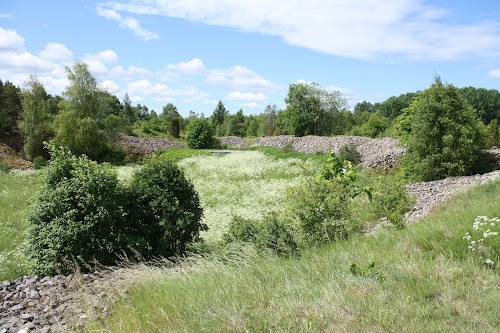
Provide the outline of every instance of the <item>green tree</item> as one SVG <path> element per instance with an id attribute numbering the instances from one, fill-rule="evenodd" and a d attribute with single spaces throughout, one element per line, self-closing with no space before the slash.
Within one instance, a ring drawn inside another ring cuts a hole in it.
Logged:
<path id="1" fill-rule="evenodd" d="M 114 128 L 107 127 L 105 122 L 106 114 L 103 110 L 100 98 L 101 92 L 96 80 L 89 71 L 88 67 L 85 63 L 77 61 L 72 68 L 66 67 L 70 83 L 63 95 L 64 99 L 60 104 L 61 111 L 56 118 L 55 124 L 56 134 L 56 140 L 77 155 L 85 154 L 92 159 L 99 160 L 106 159 L 111 149 L 110 136 L 117 134 Z"/>
<path id="2" fill-rule="evenodd" d="M 465 87 L 460 89 L 461 93 L 477 112 L 478 115 L 482 120 L 485 125 L 489 124 L 494 118 L 500 121 L 500 91 L 493 89 L 478 88 L 472 87 Z"/>
<path id="3" fill-rule="evenodd" d="M 486 141 L 487 147 L 491 147 L 500 145 L 500 130 L 497 119 L 493 119 L 486 127 Z"/>
<path id="4" fill-rule="evenodd" d="M 171 103 L 169 103 L 163 107 L 163 111 L 158 118 L 160 121 L 164 121 L 168 130 L 169 134 L 176 138 L 178 138 L 180 134 L 180 124 L 182 118 L 178 111 L 177 107 Z"/>
<path id="5" fill-rule="evenodd" d="M 225 122 L 226 118 L 229 114 L 229 111 L 227 111 L 222 101 L 219 101 L 213 113 L 210 118 L 212 125 L 215 129 L 216 135 L 221 136 L 225 134 L 224 127 L 223 129 L 223 125 Z"/>
<path id="6" fill-rule="evenodd" d="M 6 137 L 7 136 L 19 136 L 19 130 L 17 125 L 20 115 L 22 111 L 21 99 L 20 97 L 21 93 L 19 87 L 15 86 L 12 82 L 8 81 L 4 83 L 0 79 L 0 136 Z"/>
<path id="7" fill-rule="evenodd" d="M 195 118 L 191 120 L 187 128 L 188 135 L 187 136 L 187 143 L 189 148 L 198 149 L 214 148 L 215 142 L 214 131 L 212 126 L 208 120 L 204 118 Z"/>
<path id="8" fill-rule="evenodd" d="M 440 78 L 436 77 L 435 82 L 415 99 L 409 108 L 412 115 L 411 133 L 408 144 L 406 166 L 411 175 L 420 180 L 426 181 L 468 174 L 477 158 L 481 142 L 480 125 L 479 120 L 472 106 L 466 101 L 457 88 L 450 84 L 443 84 Z"/>
<path id="9" fill-rule="evenodd" d="M 279 113 L 279 125 L 281 132 L 298 136 L 311 135 L 328 135 L 339 130 L 334 122 L 338 121 L 341 109 L 345 108 L 347 104 L 346 100 L 342 96 L 340 92 L 336 91 L 329 91 L 321 87 L 315 83 L 296 83 L 290 85 L 288 94 L 285 101 L 287 108 Z"/>
<path id="10" fill-rule="evenodd" d="M 136 119 L 133 108 L 132 107 L 132 102 L 128 94 L 129 93 L 126 93 L 123 100 L 123 106 L 122 111 L 129 124 L 132 124 Z"/>
<path id="11" fill-rule="evenodd" d="M 379 114 L 390 119 L 394 119 L 400 115 L 403 109 L 409 107 L 413 100 L 418 94 L 418 93 L 410 93 L 402 94 L 398 96 L 394 96 L 381 103 L 377 103 L 372 111 L 381 113 Z"/>
<path id="12" fill-rule="evenodd" d="M 245 121 L 245 117 L 241 108 L 235 115 L 228 117 L 227 118 L 226 136 L 237 136 L 241 137 L 245 136 L 246 132 Z"/>
<path id="13" fill-rule="evenodd" d="M 26 158 L 32 161 L 35 157 L 40 156 L 48 157 L 48 152 L 45 150 L 43 142 L 49 139 L 53 134 L 51 127 L 52 118 L 50 110 L 50 106 L 49 97 L 43 85 L 41 84 L 36 75 L 32 74 L 26 84 L 26 88 L 22 92 L 22 98 L 23 112 L 19 123 L 19 127 L 24 137 L 25 142 L 23 148 Z"/>
<path id="14" fill-rule="evenodd" d="M 278 112 L 276 105 L 270 106 L 272 105 L 267 105 L 261 118 L 261 122 L 259 131 L 261 135 L 266 136 L 271 136 L 275 134 L 276 130 L 276 123 Z"/>

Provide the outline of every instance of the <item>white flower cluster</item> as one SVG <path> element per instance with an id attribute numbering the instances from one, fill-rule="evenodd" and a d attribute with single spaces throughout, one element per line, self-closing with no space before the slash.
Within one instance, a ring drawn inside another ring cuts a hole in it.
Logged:
<path id="1" fill-rule="evenodd" d="M 496 217 L 490 218 L 486 216 L 478 216 L 473 223 L 472 227 L 474 231 L 472 236 L 468 231 L 463 237 L 469 244 L 468 249 L 489 267 L 493 267 L 496 263 L 490 258 L 485 258 L 486 255 L 490 256 L 495 254 L 495 250 L 486 244 L 488 238 L 498 236 L 500 227 L 500 218 Z"/>

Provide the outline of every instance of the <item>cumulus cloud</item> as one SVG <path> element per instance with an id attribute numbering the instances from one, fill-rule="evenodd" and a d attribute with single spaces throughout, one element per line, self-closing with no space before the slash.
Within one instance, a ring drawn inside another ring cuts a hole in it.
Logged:
<path id="1" fill-rule="evenodd" d="M 277 36 L 289 44 L 328 54 L 361 59 L 386 59 L 403 58 L 417 60 L 442 60 L 498 56 L 500 52 L 500 23 L 493 21 L 476 21 L 468 20 L 464 23 L 456 23 L 454 13 L 436 5 L 428 5 L 422 0 L 404 0 L 394 1 L 378 0 L 353 2 L 344 0 L 278 1 L 261 0 L 249 1 L 220 0 L 216 1 L 192 0 L 165 1 L 161 0 L 138 1 L 129 0 L 125 2 L 110 2 L 100 5 L 101 12 L 107 11 L 109 16 L 119 22 L 119 12 L 147 15 L 159 15 L 184 19 L 196 22 Z"/>
<path id="2" fill-rule="evenodd" d="M 66 48 L 67 47 L 63 44 L 57 43 L 48 43 L 43 50 L 39 53 L 40 58 L 48 60 L 56 61 L 60 61 L 71 60 L 73 57 L 73 52 Z"/>
<path id="3" fill-rule="evenodd" d="M 109 76 L 128 79 L 140 77 L 147 77 L 152 75 L 151 71 L 145 68 L 139 67 L 132 65 L 131 65 L 127 67 L 126 68 L 122 66 L 116 66 L 110 69 Z"/>
<path id="4" fill-rule="evenodd" d="M 175 64 L 171 64 L 167 65 L 167 69 L 169 70 L 173 70 L 182 72 L 186 74 L 194 74 L 201 73 L 206 71 L 206 68 L 202 60 L 198 58 L 193 58 L 193 59 L 186 62 L 182 61 Z"/>
<path id="5" fill-rule="evenodd" d="M 103 50 L 96 54 L 86 54 L 82 59 L 88 66 L 89 70 L 95 75 L 103 75 L 108 73 L 108 69 L 106 64 L 110 64 L 114 63 L 118 61 L 118 56 L 114 51 L 110 50 Z"/>
<path id="6" fill-rule="evenodd" d="M 119 92 L 119 87 L 117 83 L 113 81 L 109 80 L 105 80 L 100 83 L 100 87 L 105 90 L 112 94 L 115 94 Z"/>
<path id="7" fill-rule="evenodd" d="M 248 108 L 254 109 L 258 108 L 262 108 L 262 105 L 259 104 L 255 102 L 250 102 L 246 103 L 242 103 L 241 106 Z"/>
<path id="8" fill-rule="evenodd" d="M 134 94 L 138 96 L 147 96 L 152 98 L 158 101 L 175 101 L 175 97 L 188 97 L 200 100 L 202 100 L 209 95 L 205 92 L 201 91 L 197 88 L 192 86 L 183 87 L 178 89 L 172 88 L 164 84 L 158 83 L 154 84 L 148 80 L 137 80 L 128 84 L 126 89 L 130 94 Z"/>
<path id="9" fill-rule="evenodd" d="M 262 93 L 244 93 L 237 91 L 236 91 L 228 93 L 225 98 L 231 100 L 255 101 L 260 101 L 265 100 L 268 98 Z"/>
<path id="10" fill-rule="evenodd" d="M 131 17 L 123 17 L 116 11 L 98 6 L 97 9 L 97 14 L 103 17 L 117 21 L 120 25 L 122 27 L 130 29 L 135 35 L 145 40 L 145 41 L 159 38 L 158 34 L 155 33 L 143 28 L 137 20 Z"/>
<path id="11" fill-rule="evenodd" d="M 239 89 L 255 92 L 271 92 L 279 90 L 280 86 L 273 82 L 267 80 L 253 71 L 243 66 L 238 65 L 227 69 L 218 69 L 209 71 L 206 80 L 209 83 L 219 85 L 224 85 Z"/>
<path id="12" fill-rule="evenodd" d="M 14 30 L 8 29 L 4 29 L 0 27 L 0 51 L 24 51 L 24 38 L 20 35 Z"/>

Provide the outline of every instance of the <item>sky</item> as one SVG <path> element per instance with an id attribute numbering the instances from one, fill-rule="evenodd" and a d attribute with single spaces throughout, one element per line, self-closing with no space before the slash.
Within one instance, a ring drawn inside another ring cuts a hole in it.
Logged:
<path id="1" fill-rule="evenodd" d="M 68 85 L 66 67 L 71 68 L 75 61 L 85 61 L 102 88 L 117 96 L 122 101 L 127 92 L 134 105 L 139 103 L 160 114 L 166 103 L 173 103 L 184 117 L 191 111 L 209 116 L 220 99 L 232 114 L 242 109 L 246 115 L 262 113 L 267 105 L 275 105 L 280 109 L 284 108 L 289 85 L 298 82 L 315 82 L 325 89 L 341 91 L 351 108 L 359 101 L 380 102 L 392 96 L 427 89 L 438 74 L 444 81 L 459 87 L 469 86 L 500 89 L 500 2 L 496 0 L 362 0 L 129 0 L 105 2 L 86 0 L 57 1 L 17 0 L 0 0 L 0 79 L 24 87 L 29 74 L 35 73 L 50 94 L 62 94 Z"/>

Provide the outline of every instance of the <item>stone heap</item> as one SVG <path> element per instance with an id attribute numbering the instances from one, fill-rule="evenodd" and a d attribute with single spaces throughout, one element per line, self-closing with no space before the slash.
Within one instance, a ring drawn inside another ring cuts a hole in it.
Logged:
<path id="1" fill-rule="evenodd" d="M 228 136 L 224 137 L 220 137 L 218 138 L 220 142 L 221 146 L 233 147 L 238 148 L 243 148 L 247 146 L 247 144 L 244 138 L 235 136 Z"/>
<path id="2" fill-rule="evenodd" d="M 76 328 L 81 328 L 88 317 L 101 316 L 107 315 L 107 304 L 122 295 L 125 288 L 125 281 L 136 278 L 142 270 L 135 271 L 130 269 L 120 268 L 122 269 L 97 271 L 91 274 L 73 274 L 66 276 L 59 275 L 51 277 L 25 276 L 13 281 L 0 282 L 0 333 L 68 332 Z"/>
<path id="3" fill-rule="evenodd" d="M 384 138 L 374 139 L 356 136 L 340 136 L 330 137 L 314 136 L 296 137 L 287 135 L 281 136 L 256 138 L 253 143 L 255 145 L 268 146 L 281 149 L 287 146 L 298 152 L 309 153 L 313 153 L 320 152 L 324 153 L 332 151 L 337 152 L 345 145 L 352 144 L 356 146 L 362 158 L 362 166 L 369 169 L 378 168 L 392 168 L 397 164 L 403 154 L 405 149 L 397 139 L 389 138 Z"/>
<path id="4" fill-rule="evenodd" d="M 406 185 L 407 191 L 416 196 L 416 202 L 414 208 L 409 212 L 405 216 L 407 223 L 412 223 L 430 214 L 435 207 L 439 204 L 460 192 L 464 191 L 473 186 L 482 184 L 500 178 L 500 169 L 486 174 L 461 177 L 454 177 L 435 181 L 410 184 Z"/>
<path id="5" fill-rule="evenodd" d="M 161 138 L 143 138 L 131 136 L 122 136 L 117 140 L 117 144 L 123 147 L 128 150 L 136 150 L 141 152 L 146 155 L 149 155 L 160 149 L 181 148 L 185 148 L 185 143 L 177 142 Z"/>

